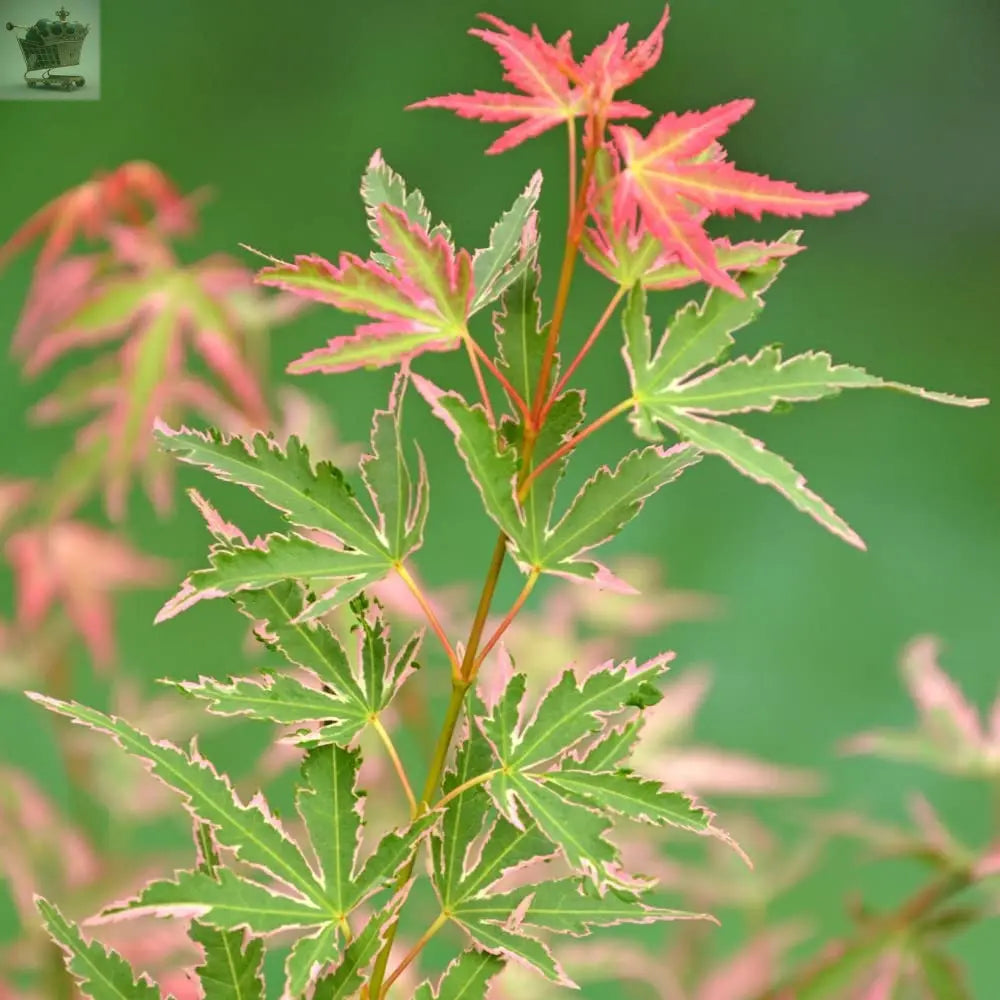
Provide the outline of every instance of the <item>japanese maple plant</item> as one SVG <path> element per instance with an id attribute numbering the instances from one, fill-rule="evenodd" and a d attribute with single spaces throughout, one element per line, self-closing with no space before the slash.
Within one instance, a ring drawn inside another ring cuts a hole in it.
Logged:
<path id="1" fill-rule="evenodd" d="M 255 282 L 281 291 L 270 302 L 312 301 L 366 317 L 358 328 L 300 356 L 289 372 L 340 374 L 374 366 L 398 369 L 355 474 L 314 458 L 300 436 L 269 433 L 273 410 L 254 375 L 252 340 L 223 337 L 219 300 L 243 282 L 237 266 L 218 260 L 181 268 L 143 228 L 110 227 L 118 272 L 103 259 L 75 258 L 36 293 L 18 346 L 38 369 L 74 345 L 106 343 L 135 321 L 143 332 L 48 404 L 51 415 L 99 406 L 74 460 L 87 484 L 102 477 L 109 515 L 122 516 L 131 470 L 140 466 L 154 501 L 168 503 L 171 456 L 248 490 L 282 517 L 285 529 L 251 538 L 199 493 L 192 494 L 213 538 L 206 567 L 193 571 L 159 613 L 160 622 L 208 599 L 227 597 L 286 668 L 223 680 L 207 676 L 176 685 L 216 716 L 245 716 L 280 725 L 282 745 L 300 753 L 294 815 L 280 820 L 261 793 L 244 797 L 210 760 L 52 690 L 28 695 L 38 704 L 109 737 L 177 794 L 194 821 L 195 863 L 102 910 L 94 925 L 145 915 L 185 920 L 204 956 L 197 995 L 212 998 L 473 997 L 547 995 L 575 985 L 550 943 L 615 925 L 677 921 L 678 942 L 711 930 L 713 904 L 727 907 L 760 838 L 708 810 L 654 764 L 646 738 L 686 696 L 667 676 L 672 657 L 588 659 L 586 646 L 569 666 L 541 658 L 542 642 L 515 644 L 516 620 L 543 574 L 600 592 L 624 614 L 637 589 L 596 554 L 660 490 L 704 460 L 722 459 L 859 549 L 862 540 L 791 464 L 726 418 L 862 388 L 886 388 L 961 407 L 986 403 L 887 380 L 816 350 L 788 357 L 775 345 L 744 351 L 734 335 L 755 320 L 787 259 L 803 250 L 797 230 L 769 243 L 712 238 L 705 228 L 714 215 L 833 215 L 864 203 L 862 192 L 818 193 L 742 170 L 729 161 L 720 140 L 753 106 L 739 99 L 702 111 L 667 112 L 645 130 L 623 122 L 651 118 L 651 111 L 619 95 L 659 60 L 668 10 L 648 37 L 630 47 L 623 24 L 581 60 L 566 33 L 553 44 L 486 14 L 473 33 L 498 52 L 509 91 L 437 96 L 414 104 L 508 126 L 486 152 L 501 153 L 556 127 L 568 131 L 568 222 L 553 300 L 544 308 L 538 296 L 541 172 L 534 175 L 474 253 L 459 247 L 422 198 L 375 152 L 360 186 L 375 250 L 268 260 Z M 778 937 L 763 937 L 727 976 L 670 986 L 664 963 L 629 948 L 589 950 L 605 976 L 643 979 L 662 996 L 726 999 L 896 996 L 895 983 L 915 982 L 913 996 L 959 997 L 959 974 L 936 940 L 956 918 L 952 898 L 1000 868 L 1000 850 L 960 848 L 921 806 L 921 851 L 932 841 L 940 876 L 894 912 L 862 922 L 856 935 L 798 966 L 777 963 Z M 497 539 L 468 622 L 424 588 L 412 564 L 432 510 L 423 454 L 404 429 L 403 409 L 423 401 L 448 429 Z M 996 781 L 998 715 L 988 735 L 923 644 L 912 653 L 908 676 L 931 729 L 909 738 L 875 733 L 851 748 L 907 756 Z M 157 998 L 160 988 L 38 896 L 37 906 L 82 993 L 90 997 Z M 49 269 L 97 212 L 152 193 L 164 227 L 183 222 L 184 205 L 137 168 L 68 204 L 43 253 Z M 697 909 L 676 909 L 664 892 L 686 887 L 639 827 L 688 832 L 710 847 Z M 622 401 L 589 418 L 575 374 L 595 342 L 620 337 Z M 642 443 L 594 471 L 574 497 L 559 488 L 578 444 L 621 416 Z M 584 337 L 564 326 L 575 270 L 583 261 L 609 281 L 607 306 Z M 450 694 L 419 777 L 397 748 L 399 720 L 421 729 L 437 675 L 450 675 Z M 72 295 L 73 283 L 103 282 L 95 305 L 58 337 L 31 338 L 31 327 Z M 479 397 L 471 400 L 419 372 L 422 353 L 465 351 Z M 662 331 L 650 323 L 646 302 L 658 291 L 705 285 Z M 94 593 L 77 584 L 70 597 L 96 654 L 111 656 L 106 623 L 85 605 Z M 182 372 L 179 321 L 228 394 Z M 369 771 L 382 796 L 399 796 L 393 820 L 373 833 L 364 802 Z M 494 613 L 493 596 L 508 558 L 525 579 L 509 610 Z M 39 564 L 40 528 L 25 528 L 9 551 L 26 566 Z M 453 959 L 439 978 L 414 976 L 430 940 Z M 409 597 L 431 636 L 388 623 Z M 140 581 L 165 568 L 119 558 L 117 571 Z M 732 763 L 744 783 L 797 780 Z M 179 422 L 194 409 L 223 429 L 192 430 Z M 532 972 L 535 985 L 502 985 L 513 970 Z M 266 978 L 265 955 L 274 947 L 288 955 Z M 885 846 L 889 834 L 846 825 Z M 116 390 L 124 372 L 136 390 L 126 397 Z M 54 588 L 36 582 L 35 604 Z M 25 239 L 52 223 L 40 216 Z"/>

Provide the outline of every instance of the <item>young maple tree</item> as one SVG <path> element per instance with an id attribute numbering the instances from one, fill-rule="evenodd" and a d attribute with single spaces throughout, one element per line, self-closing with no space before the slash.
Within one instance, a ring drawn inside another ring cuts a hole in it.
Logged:
<path id="1" fill-rule="evenodd" d="M 360 188 L 376 247 L 368 256 L 271 258 L 256 281 L 366 318 L 361 326 L 292 362 L 291 372 L 345 373 L 363 367 L 398 366 L 386 406 L 373 414 L 370 443 L 353 482 L 331 462 L 314 463 L 301 439 L 174 427 L 165 392 L 155 433 L 162 452 L 246 488 L 280 515 L 283 529 L 252 540 L 199 495 L 195 500 L 214 539 L 205 568 L 192 572 L 158 616 L 164 620 L 204 600 L 228 596 L 289 670 L 180 685 L 212 712 L 280 723 L 302 755 L 293 817 L 280 819 L 261 793 L 245 798 L 203 754 L 154 738 L 124 719 L 50 694 L 31 693 L 32 700 L 114 740 L 179 795 L 194 821 L 197 862 L 101 912 L 103 921 L 145 914 L 193 919 L 190 934 L 206 954 L 199 976 L 205 996 L 265 997 L 263 955 L 279 941 L 290 942 L 279 985 L 283 997 L 322 999 L 395 996 L 429 941 L 448 927 L 455 957 L 436 983 L 423 981 L 409 994 L 427 1000 L 482 995 L 507 964 L 524 966 L 556 988 L 575 985 L 549 945 L 552 936 L 582 937 L 610 925 L 706 920 L 706 913 L 672 907 L 626 845 L 629 823 L 696 833 L 742 863 L 743 849 L 691 795 L 633 768 L 645 720 L 657 709 L 672 656 L 584 663 L 558 670 L 523 653 L 516 665 L 503 639 L 539 579 L 546 574 L 605 591 L 635 589 L 594 556 L 662 488 L 712 454 L 779 492 L 825 527 L 860 548 L 861 539 L 788 462 L 724 418 L 834 395 L 847 388 L 889 388 L 956 406 L 986 403 L 889 381 L 815 351 L 785 358 L 776 346 L 739 354 L 735 334 L 758 317 L 767 291 L 800 245 L 798 231 L 766 244 L 709 238 L 705 225 L 715 214 L 831 215 L 863 203 L 863 193 L 818 194 L 741 170 L 728 161 L 719 138 L 752 107 L 748 100 L 662 117 L 644 134 L 618 119 L 649 117 L 650 111 L 617 96 L 659 60 L 667 10 L 651 35 L 631 48 L 623 24 L 583 59 L 575 58 L 568 33 L 553 44 L 490 16 L 473 32 L 497 50 L 513 92 L 448 95 L 418 103 L 512 126 L 488 150 L 497 154 L 564 122 L 568 128 L 571 211 L 555 297 L 545 312 L 537 295 L 540 174 L 533 176 L 475 253 L 456 246 L 449 230 L 376 152 Z M 411 387 L 444 423 L 499 535 L 465 639 L 441 619 L 411 566 L 431 510 L 424 457 L 403 432 L 403 410 Z M 41 900 L 38 908 L 85 994 L 153 998 L 157 987 Z M 447 663 L 452 692 L 418 792 L 385 719 L 437 664 Z M 912 952 L 891 932 L 937 914 L 956 887 L 950 882 L 844 952 L 867 996 L 929 951 L 917 935 Z M 620 308 L 624 399 L 589 422 L 573 375 Z M 572 499 L 558 488 L 579 443 L 625 413 L 642 445 L 594 472 Z M 365 828 L 362 756 L 374 746 L 393 771 L 408 816 L 375 837 Z M 609 303 L 581 344 L 566 344 L 563 327 L 576 262 L 580 256 L 613 283 Z M 145 256 L 140 246 L 130 256 L 157 277 L 157 316 L 194 313 L 206 274 Z M 427 651 L 422 631 L 400 636 L 368 593 L 388 577 L 398 579 L 422 610 L 441 650 Z M 460 350 L 468 354 L 480 398 L 473 402 L 414 370 L 423 352 Z M 649 294 L 701 282 L 709 289 L 657 334 L 646 312 Z M 817 985 L 841 959 L 835 956 L 784 980 L 758 975 L 763 998 Z M 508 556 L 525 577 L 521 593 L 498 622 L 489 621 L 499 573 Z M 123 464 L 143 438 L 137 418 L 109 446 L 116 498 Z M 419 932 L 402 955 L 394 945 L 404 914 L 418 917 Z M 345 606 L 354 623 L 337 635 L 327 615 Z M 553 678 L 541 696 L 528 698 L 528 682 L 541 671 Z M 993 868 L 978 862 L 965 870 L 964 888 Z"/>

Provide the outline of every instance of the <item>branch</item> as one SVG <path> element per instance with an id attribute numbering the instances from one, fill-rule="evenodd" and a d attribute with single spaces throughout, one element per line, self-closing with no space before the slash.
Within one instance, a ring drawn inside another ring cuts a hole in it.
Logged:
<path id="1" fill-rule="evenodd" d="M 403 563 L 395 563 L 394 568 L 414 596 L 445 651 L 454 674 L 458 669 L 458 658 L 446 635 L 442 626 L 428 600 Z"/>
<path id="2" fill-rule="evenodd" d="M 607 411 L 578 433 L 565 442 L 555 451 L 535 467 L 524 480 L 519 489 L 517 497 L 519 501 L 523 500 L 535 478 L 553 463 L 575 448 L 582 440 L 631 407 L 633 403 L 631 398 L 621 402 Z"/>
<path id="3" fill-rule="evenodd" d="M 847 937 L 827 948 L 777 984 L 756 995 L 752 1000 L 792 1000 L 825 973 L 836 966 L 846 952 L 863 947 L 885 934 L 905 930 L 932 912 L 938 905 L 972 885 L 975 879 L 972 869 L 965 868 L 949 872 L 916 893 L 894 910 L 868 921 L 853 935 Z"/>

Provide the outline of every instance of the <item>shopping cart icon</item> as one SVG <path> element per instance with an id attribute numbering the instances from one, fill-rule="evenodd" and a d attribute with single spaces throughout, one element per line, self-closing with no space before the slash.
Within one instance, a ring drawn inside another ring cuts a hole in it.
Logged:
<path id="1" fill-rule="evenodd" d="M 24 77 L 28 86 L 34 88 L 40 87 L 70 91 L 84 86 L 85 78 L 80 75 L 51 73 L 53 69 L 78 65 L 83 44 L 89 31 L 89 26 L 69 20 L 69 12 L 62 6 L 56 13 L 58 20 L 41 19 L 31 26 L 22 26 L 6 22 L 7 31 L 22 30 L 26 34 L 17 38 L 26 66 Z M 28 75 L 40 70 L 41 76 Z"/>

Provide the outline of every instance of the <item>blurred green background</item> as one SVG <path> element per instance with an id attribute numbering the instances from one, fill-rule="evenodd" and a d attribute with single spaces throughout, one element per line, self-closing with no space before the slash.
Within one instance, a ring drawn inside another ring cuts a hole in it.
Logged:
<path id="1" fill-rule="evenodd" d="M 615 546 L 659 555 L 672 585 L 718 593 L 726 609 L 719 621 L 674 627 L 669 638 L 680 663 L 711 662 L 718 681 L 699 722 L 701 739 L 829 771 L 832 803 L 898 818 L 905 792 L 921 786 L 971 839 L 985 835 L 987 807 L 979 787 L 931 779 L 916 770 L 835 756 L 836 741 L 854 731 L 912 719 L 895 667 L 902 644 L 922 631 L 943 637 L 945 664 L 981 705 L 996 693 L 1000 650 L 997 568 L 1000 564 L 1000 468 L 995 458 L 1000 408 L 960 411 L 889 393 L 858 394 L 741 423 L 795 463 L 869 543 L 864 555 L 829 535 L 779 497 L 710 459 L 656 499 Z M 105 2 L 102 20 L 102 99 L 94 104 L 0 103 L 0 240 L 58 192 L 126 159 L 150 158 L 187 191 L 208 184 L 216 193 L 185 252 L 191 258 L 246 242 L 279 256 L 367 247 L 357 181 L 376 146 L 452 227 L 460 244 L 478 245 L 539 164 L 546 176 L 542 210 L 544 289 L 551 296 L 565 218 L 564 140 L 554 132 L 497 158 L 481 155 L 500 127 L 463 121 L 444 111 L 403 112 L 403 105 L 434 94 L 497 86 L 500 74 L 492 50 L 467 36 L 480 0 L 276 4 L 259 0 L 230 4 L 177 0 L 165 5 Z M 997 306 L 1000 217 L 1000 14 L 993 0 L 805 3 L 788 0 L 675 0 L 662 62 L 627 95 L 655 110 L 702 108 L 737 97 L 754 96 L 758 106 L 728 137 L 727 148 L 740 166 L 821 190 L 866 190 L 871 202 L 841 218 L 804 220 L 808 252 L 792 261 L 744 342 L 824 349 L 886 377 L 970 395 L 1000 396 Z M 238 671 L 243 624 L 217 603 L 153 629 L 152 616 L 166 593 L 131 596 L 120 603 L 123 659 L 149 678 Z M 445 433 L 414 401 L 409 426 L 432 456 L 432 526 L 417 564 L 431 584 L 480 581 L 494 540 Z M 572 26 L 578 51 L 586 51 L 623 19 L 645 35 L 661 11 L 652 0 L 497 2 L 491 11 L 525 28 L 534 20 L 548 39 Z M 70 440 L 68 431 L 25 432 L 24 411 L 39 394 L 9 362 L 2 371 L 3 475 L 43 475 Z M 796 901 L 825 925 L 841 927 L 843 889 L 864 887 L 874 901 L 897 899 L 912 872 L 890 869 L 876 878 L 836 851 L 828 868 L 801 889 Z M 48 719 L 13 693 L 0 699 L 0 753 L 63 790 Z M 326 400 L 348 440 L 363 440 L 373 407 L 385 399 L 387 373 L 360 373 L 333 379 L 310 375 L 301 385 Z M 140 547 L 176 559 L 178 573 L 203 563 L 206 534 L 186 502 L 165 526 L 135 497 L 132 534 Z M 274 376 L 297 354 L 351 328 L 349 318 L 318 309 L 278 332 L 273 341 Z M 595 415 L 618 400 L 627 383 L 611 336 L 581 370 Z M 997 996 L 996 923 L 963 936 L 978 999 Z M 602 278 L 580 268 L 566 334 L 587 330 L 608 295 Z M 0 329 L 12 330 L 27 287 L 31 262 L 23 258 L 0 276 Z M 630 445 L 623 421 L 582 448 L 577 478 Z M 718 233 L 779 235 L 787 224 L 721 220 Z M 427 374 L 464 380 L 459 362 L 449 356 L 417 364 Z M 652 304 L 658 326 L 685 297 L 661 295 Z M 211 750 L 237 767 L 244 750 L 230 741 Z M 517 579 L 506 574 L 498 606 L 516 594 Z M 102 696 L 81 668 L 81 692 Z"/>

